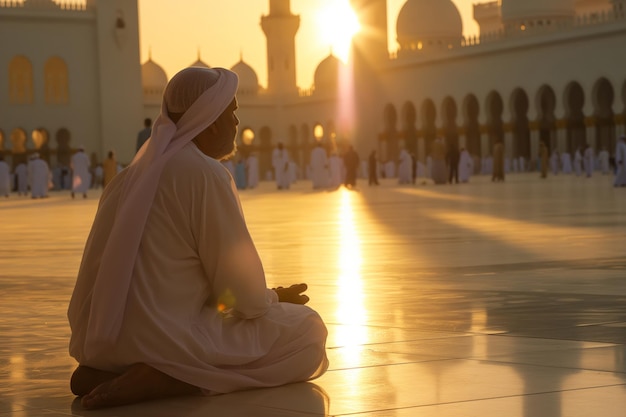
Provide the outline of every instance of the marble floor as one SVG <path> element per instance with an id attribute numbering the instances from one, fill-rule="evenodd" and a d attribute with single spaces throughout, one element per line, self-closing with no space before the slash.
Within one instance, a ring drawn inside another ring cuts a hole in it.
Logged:
<path id="1" fill-rule="evenodd" d="M 303 181 L 285 193 L 269 183 L 240 195 L 249 227 L 265 265 L 269 287 L 307 281 L 312 307 L 320 312 L 329 327 L 328 350 L 330 370 L 313 382 L 212 397 L 178 398 L 90 412 L 83 411 L 67 387 L 75 363 L 67 354 L 69 331 L 65 315 L 81 253 L 97 205 L 97 192 L 84 199 L 71 200 L 68 193 L 54 193 L 45 201 L 13 196 L 0 204 L 0 417 L 100 416 L 104 417 L 153 416 L 313 417 L 318 416 L 475 417 L 624 417 L 626 410 L 626 189 L 613 189 L 608 177 L 579 178 L 561 176 L 540 180 L 536 174 L 510 175 L 505 183 L 493 184 L 485 177 L 474 178 L 470 184 L 441 186 L 422 184 L 401 187 L 389 180 L 371 189 L 362 180 L 358 190 L 314 191 Z"/>

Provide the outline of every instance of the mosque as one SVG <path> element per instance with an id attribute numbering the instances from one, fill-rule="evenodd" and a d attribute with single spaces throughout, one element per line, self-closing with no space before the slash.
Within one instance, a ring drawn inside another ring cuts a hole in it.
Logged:
<path id="1" fill-rule="evenodd" d="M 301 18 L 292 12 L 289 0 L 269 0 L 269 13 L 261 18 L 261 27 L 266 36 L 268 78 L 262 87 L 254 69 L 241 60 L 231 68 L 240 76 L 238 115 L 242 122 L 238 139 L 242 153 L 258 152 L 262 171 L 270 170 L 272 150 L 278 142 L 283 142 L 300 168 L 306 165 L 311 147 L 320 140 L 331 152 L 352 144 L 363 157 L 375 148 L 383 159 L 394 160 L 403 146 L 424 161 L 436 137 L 443 137 L 449 146 L 464 147 L 477 157 L 489 156 L 494 142 L 503 141 L 507 158 L 536 158 L 541 140 L 552 150 L 572 152 L 587 143 L 596 150 L 607 149 L 613 154 L 617 135 L 623 134 L 626 109 L 626 55 L 621 52 L 626 42 L 626 0 L 503 0 L 474 4 L 474 17 L 481 31 L 477 37 L 464 38 L 461 16 L 452 0 L 407 0 L 396 19 L 396 50 L 389 51 L 386 0 L 350 0 L 363 28 L 353 41 L 352 56 L 347 65 L 331 54 L 316 67 L 313 86 L 297 86 L 295 38 Z M 52 163 L 65 163 L 80 144 L 99 161 L 112 148 L 125 163 L 132 159 L 136 134 L 144 117 L 157 117 L 167 74 L 151 59 L 140 65 L 137 0 L 85 0 L 85 4 L 63 0 L 0 0 L 0 38 L 7 40 L 0 51 L 0 79 L 9 80 L 0 83 L 0 152 L 15 163 L 36 150 Z M 207 65 L 199 58 L 195 65 Z"/>

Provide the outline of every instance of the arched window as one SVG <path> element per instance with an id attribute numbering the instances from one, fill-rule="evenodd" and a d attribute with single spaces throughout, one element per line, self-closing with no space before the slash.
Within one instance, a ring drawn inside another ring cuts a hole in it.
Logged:
<path id="1" fill-rule="evenodd" d="M 54 56 L 47 60 L 44 66 L 44 76 L 45 98 L 46 104 L 67 104 L 69 100 L 68 85 L 68 72 L 66 63 L 61 58 Z"/>
<path id="2" fill-rule="evenodd" d="M 24 56 L 19 55 L 14 57 L 9 64 L 9 100 L 11 104 L 29 104 L 33 103 L 33 72 L 31 62 Z"/>

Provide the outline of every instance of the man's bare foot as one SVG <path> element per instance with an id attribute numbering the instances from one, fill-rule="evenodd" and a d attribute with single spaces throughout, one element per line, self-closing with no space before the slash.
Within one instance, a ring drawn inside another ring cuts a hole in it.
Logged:
<path id="1" fill-rule="evenodd" d="M 196 387 L 173 378 L 145 364 L 140 363 L 132 366 L 124 373 L 111 380 L 102 383 L 82 398 L 81 403 L 85 409 L 92 409 L 125 405 L 150 400 L 185 395 L 199 394 L 200 390 Z"/>
<path id="2" fill-rule="evenodd" d="M 83 396 L 91 392 L 95 388 L 104 382 L 109 381 L 119 376 L 119 374 L 111 372 L 103 371 L 97 369 L 79 365 L 72 375 L 70 382 L 71 392 L 78 396 Z"/>

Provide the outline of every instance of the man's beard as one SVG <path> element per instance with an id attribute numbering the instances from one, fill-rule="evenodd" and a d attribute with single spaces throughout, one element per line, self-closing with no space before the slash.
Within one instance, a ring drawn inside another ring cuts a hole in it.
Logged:
<path id="1" fill-rule="evenodd" d="M 224 143 L 224 145 L 218 149 L 216 149 L 216 153 L 218 154 L 222 154 L 223 156 L 216 157 L 215 159 L 217 159 L 221 161 L 227 160 L 231 158 L 236 154 L 237 150 L 237 145 L 235 140 L 231 141 L 233 142 Z"/>

